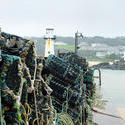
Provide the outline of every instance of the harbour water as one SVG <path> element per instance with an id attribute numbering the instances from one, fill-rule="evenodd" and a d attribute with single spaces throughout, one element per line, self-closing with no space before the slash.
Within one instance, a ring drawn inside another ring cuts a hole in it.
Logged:
<path id="1" fill-rule="evenodd" d="M 110 100 L 115 107 L 117 108 L 121 107 L 119 108 L 125 108 L 125 71 L 119 70 L 101 70 L 102 78 L 102 83 L 101 90 L 104 98 Z"/>
<path id="2" fill-rule="evenodd" d="M 102 77 L 102 81 L 101 92 L 103 96 L 103 99 L 108 101 L 106 105 L 105 106 L 105 110 L 101 110 L 101 112 L 102 112 L 116 116 L 120 116 L 120 114 L 118 114 L 117 109 L 121 108 L 125 109 L 125 71 L 115 70 L 101 70 Z M 94 121 L 100 125 L 112 125 L 110 124 L 117 125 L 125 125 L 124 121 L 123 123 L 123 118 L 122 120 L 117 118 L 110 117 L 108 116 L 95 113 L 94 114 Z M 95 72 L 95 75 L 97 75 L 97 72 Z M 97 83 L 97 80 L 96 81 Z"/>

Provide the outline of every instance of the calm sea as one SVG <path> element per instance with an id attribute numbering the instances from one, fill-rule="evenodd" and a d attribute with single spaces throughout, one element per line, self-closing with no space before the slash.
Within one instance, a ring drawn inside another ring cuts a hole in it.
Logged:
<path id="1" fill-rule="evenodd" d="M 103 99 L 104 98 L 110 101 L 116 108 L 120 108 L 124 107 L 125 109 L 125 71 L 117 70 L 101 70 L 102 78 L 102 84 L 101 91 L 103 95 Z M 94 73 L 97 74 L 97 72 Z"/>

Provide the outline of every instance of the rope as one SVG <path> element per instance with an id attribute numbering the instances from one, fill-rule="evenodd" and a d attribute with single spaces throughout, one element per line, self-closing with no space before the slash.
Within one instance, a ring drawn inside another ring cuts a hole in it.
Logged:
<path id="1" fill-rule="evenodd" d="M 105 115 L 116 118 L 123 119 L 121 117 L 110 114 L 101 112 L 94 109 L 90 109 L 94 112 L 100 114 Z"/>
<path id="2" fill-rule="evenodd" d="M 28 121 L 28 120 L 25 108 L 22 104 L 20 104 L 20 108 L 21 106 L 23 110 L 23 114 L 25 118 L 25 123 L 29 122 Z"/>
<path id="3" fill-rule="evenodd" d="M 28 116 L 31 114 L 32 110 L 29 105 L 29 104 L 26 103 L 25 106 L 27 106 L 28 111 L 26 113 L 26 110 L 24 106 L 21 104 L 20 103 L 20 108 L 21 106 L 23 110 L 23 114 L 25 118 L 25 121 L 26 125 L 28 125 Z"/>
<path id="4" fill-rule="evenodd" d="M 72 93 L 71 95 L 68 100 L 68 97 L 67 99 L 66 104 L 59 115 L 58 116 L 56 122 L 59 123 L 61 122 L 59 119 L 62 114 L 63 114 L 65 109 L 68 109 L 68 103 L 72 97 Z M 74 87 L 77 88 L 79 86 L 77 85 Z M 68 93 L 69 91 L 70 87 L 69 89 L 68 87 Z M 66 95 L 68 96 L 68 94 Z"/>
<path id="5" fill-rule="evenodd" d="M 32 112 L 32 110 L 28 103 L 26 103 L 25 106 L 27 106 L 28 110 L 27 115 L 29 116 Z"/>
<path id="6" fill-rule="evenodd" d="M 48 125 L 52 125 L 53 121 L 57 120 L 56 119 L 56 112 L 54 108 L 52 106 L 49 111 L 51 112 L 51 115 L 48 121 Z"/>
<path id="7" fill-rule="evenodd" d="M 64 113 L 64 110 L 68 108 L 68 103 L 72 97 L 72 93 L 71 95 L 68 100 L 68 98 L 67 99 L 66 104 L 62 110 L 63 111 L 59 114 L 61 115 L 58 115 L 56 122 L 59 123 L 60 123 L 60 119 L 59 121 L 60 116 Z M 82 85 L 81 87 L 79 83 L 73 88 L 76 88 L 80 86 L 80 89 L 82 89 Z M 87 72 L 87 71 L 82 75 L 84 76 Z M 69 89 L 68 87 L 68 91 L 67 94 L 69 91 L 70 87 Z M 83 82 L 83 78 L 82 76 L 82 80 Z M 68 97 L 68 93 L 67 95 L 67 97 Z"/>
<path id="8" fill-rule="evenodd" d="M 59 124 L 60 125 L 74 125 L 74 124 L 71 117 L 69 117 L 71 116 L 66 113 L 64 113 L 60 115 L 60 120 L 61 120 Z M 55 124 L 58 125 L 58 123 Z"/>
<path id="9" fill-rule="evenodd" d="M 67 98 L 66 104 L 59 115 L 58 116 L 56 121 L 56 123 L 59 123 L 60 124 L 61 120 L 59 119 L 61 115 L 63 114 L 65 109 L 67 110 L 68 107 L 68 103 L 72 97 L 72 93 L 71 96 L 69 97 L 69 99 Z M 84 86 L 81 86 L 81 82 L 83 82 L 83 78 L 86 74 L 88 71 L 84 72 L 84 74 L 82 75 L 82 78 L 81 78 L 82 79 L 80 83 L 77 83 L 77 85 L 74 88 L 76 88 L 80 86 L 80 92 L 82 94 L 82 89 Z M 81 122 L 82 122 L 82 116 L 81 116 Z M 68 88 L 68 92 L 70 88 Z M 68 97 L 68 94 L 67 94 L 67 97 Z M 81 110 L 82 110 L 82 107 L 81 107 Z M 82 114 L 81 114 L 82 115 Z M 67 124 L 66 124 L 67 125 Z"/>
<path id="10" fill-rule="evenodd" d="M 41 125 L 39 123 L 39 120 L 37 108 L 37 102 L 36 97 L 35 90 L 32 92 L 34 93 L 34 97 L 35 109 L 36 115 L 37 125 Z M 36 77 L 37 66 L 36 57 L 35 59 L 35 68 L 33 80 L 34 82 Z M 36 50 L 35 49 L 36 47 L 34 47 L 34 50 L 36 56 Z M 32 86 L 34 87 L 34 83 Z M 35 46 L 35 42 L 34 45 Z"/>
<path id="11" fill-rule="evenodd" d="M 33 78 L 34 81 L 36 77 L 36 71 L 37 71 L 37 62 L 35 57 L 35 71 L 34 71 L 34 77 Z M 36 49 L 35 49 L 36 47 L 34 47 L 34 51 L 36 56 Z M 34 43 L 35 44 L 35 43 Z M 35 46 L 35 45 L 34 45 Z"/>
<path id="12" fill-rule="evenodd" d="M 35 125 L 35 121 L 37 121 L 37 125 L 39 124 L 39 119 L 41 118 L 35 118 L 33 121 L 33 125 Z"/>

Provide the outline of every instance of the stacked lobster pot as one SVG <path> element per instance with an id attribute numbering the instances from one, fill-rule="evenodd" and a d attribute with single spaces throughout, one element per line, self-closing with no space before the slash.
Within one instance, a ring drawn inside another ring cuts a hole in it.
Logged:
<path id="1" fill-rule="evenodd" d="M 61 53 L 60 52 L 59 56 L 66 61 L 71 63 L 73 63 L 71 64 L 75 66 L 76 64 L 82 68 L 83 72 L 83 82 L 84 82 L 83 86 L 84 100 L 84 104 L 83 109 L 84 107 L 85 121 L 86 121 L 88 117 L 89 113 L 91 113 L 90 111 L 92 100 L 95 98 L 93 98 L 95 93 L 96 87 L 94 83 L 93 77 L 94 75 L 94 70 L 88 67 L 88 63 L 87 63 L 85 58 L 79 56 L 74 53 L 66 53 L 65 56 L 60 56 L 63 54 Z"/>
<path id="2" fill-rule="evenodd" d="M 59 53 L 59 57 L 53 56 L 55 55 L 50 55 L 46 61 L 45 66 L 51 75 L 48 78 L 48 84 L 53 90 L 52 94 L 53 100 L 54 101 L 52 101 L 55 108 L 59 114 L 57 118 L 57 124 L 65 124 L 66 120 L 64 123 L 63 121 L 65 116 L 63 116 L 63 120 L 61 116 L 66 113 L 67 114 L 71 117 L 72 120 L 74 125 L 86 124 L 86 122 L 88 118 L 88 111 L 91 106 L 91 102 L 89 102 L 93 97 L 94 92 L 93 75 L 93 70 L 92 70 L 88 68 L 88 64 L 84 58 L 78 56 L 73 53 L 69 53 L 63 54 Z M 67 124 L 68 125 L 68 121 Z"/>
<path id="3" fill-rule="evenodd" d="M 42 63 L 42 59 L 40 59 L 36 57 L 35 46 L 35 42 L 31 40 L 21 38 L 21 37 L 10 34 L 9 34 L 2 32 L 0 38 L 0 48 L 2 51 L 0 62 L 0 110 L 1 108 L 0 118 L 1 120 L 0 125 L 33 125 L 31 124 L 38 125 L 52 125 L 54 120 L 53 120 L 55 116 L 54 115 L 55 110 L 54 109 L 51 102 L 51 98 L 50 93 L 51 95 L 52 90 L 45 82 L 42 78 L 41 75 L 42 70 L 43 66 Z"/>
<path id="4" fill-rule="evenodd" d="M 69 125 L 79 125 L 84 124 L 87 118 L 87 113 L 85 106 L 86 101 L 90 105 L 89 99 L 92 98 L 94 92 L 93 79 L 93 71 L 88 68 L 86 60 L 74 54 L 70 53 L 66 54 L 60 58 L 51 54 L 47 59 L 40 57 L 36 56 L 35 46 L 35 42 L 31 40 L 25 39 L 21 37 L 6 33 L 2 32 L 0 35 L 0 112 L 0 118 L 1 120 L 0 125 L 56 125 L 60 124 Z"/>
<path id="5" fill-rule="evenodd" d="M 87 62 L 85 58 L 79 56 L 72 52 L 68 52 L 70 53 L 64 53 L 66 54 L 60 53 L 59 52 L 59 57 L 72 64 L 72 65 L 76 65 L 76 64 L 82 68 L 83 72 L 86 72 L 88 67 L 88 66 Z M 66 55 L 64 56 L 61 55 Z"/>
<path id="6" fill-rule="evenodd" d="M 83 72 L 81 67 L 77 65 L 78 64 L 73 65 L 62 59 L 56 56 L 52 55 L 50 55 L 46 61 L 45 66 L 49 71 L 51 75 L 49 77 L 48 84 L 53 90 L 52 94 L 53 100 L 53 104 L 55 108 L 59 114 L 59 116 L 62 115 L 63 113 L 67 113 L 72 119 L 75 125 L 80 125 L 84 121 L 83 106 L 83 95 L 82 91 L 83 81 L 82 76 Z M 57 119 L 57 123 L 60 122 L 64 122 L 59 120 L 61 118 L 59 117 Z"/>
<path id="7" fill-rule="evenodd" d="M 26 64 L 26 65 L 30 71 L 29 71 L 31 75 L 32 79 L 33 79 L 35 67 L 35 59 L 36 55 L 35 48 L 35 42 L 33 40 L 25 39 L 21 37 L 10 34 L 3 32 L 1 34 L 4 39 L 4 46 L 2 48 L 3 53 L 2 51 L 2 53 L 10 55 L 14 55 L 20 57 L 22 62 Z"/>
<path id="8" fill-rule="evenodd" d="M 90 110 L 92 101 L 94 98 L 93 98 L 94 96 L 96 87 L 93 80 L 94 72 L 94 70 L 88 67 L 88 64 L 85 58 L 79 56 L 74 53 L 66 53 L 65 56 L 60 56 L 63 54 L 61 53 L 60 52 L 59 56 L 66 61 L 71 63 L 73 63 L 71 64 L 75 66 L 76 64 L 82 68 L 83 70 L 83 75 L 82 73 L 83 77 L 84 86 L 83 84 L 84 101 L 84 114 L 86 115 L 85 118 L 85 122 L 87 119 L 90 112 L 91 114 Z M 86 106 L 87 105 L 89 106 Z"/>

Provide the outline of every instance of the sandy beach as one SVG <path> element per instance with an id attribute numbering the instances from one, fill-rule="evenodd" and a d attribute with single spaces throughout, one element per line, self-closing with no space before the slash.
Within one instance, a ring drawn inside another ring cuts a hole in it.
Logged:
<path id="1" fill-rule="evenodd" d="M 100 63 L 101 62 L 95 61 L 89 61 L 88 63 L 90 67 L 94 65 L 96 65 Z"/>
<path id="2" fill-rule="evenodd" d="M 118 108 L 117 111 L 124 122 L 125 122 L 125 108 Z"/>
<path id="3" fill-rule="evenodd" d="M 110 124 L 117 125 L 125 125 L 125 122 L 124 123 L 125 120 L 125 107 L 124 109 L 121 108 L 117 110 L 115 108 L 111 102 L 108 102 L 106 105 L 104 110 L 101 110 L 97 109 L 98 111 L 108 114 L 113 115 L 119 117 L 121 117 L 121 119 L 119 118 L 111 117 L 107 115 L 103 115 L 98 113 L 93 113 L 94 118 L 93 116 L 94 123 L 95 122 L 99 125 L 112 125 Z M 124 121 L 122 120 L 123 119 L 124 119 Z"/>

